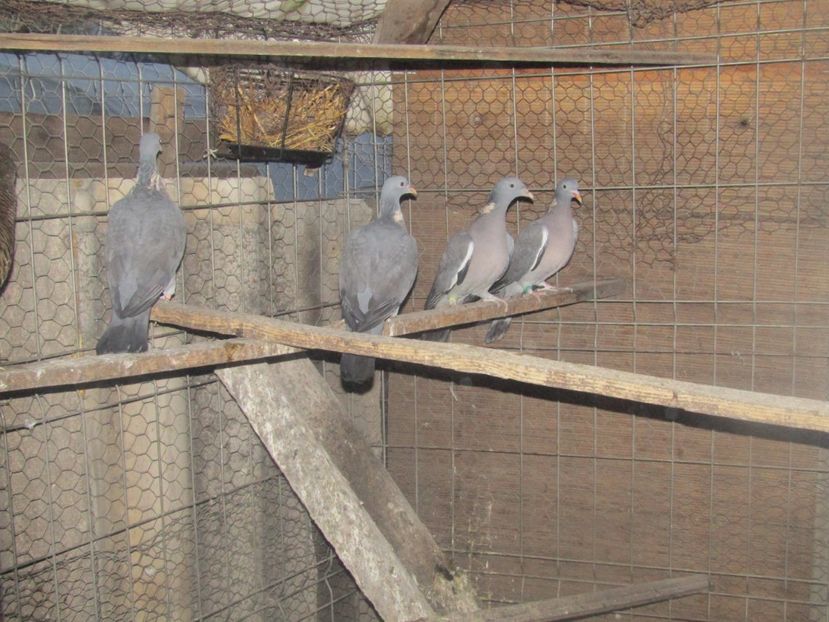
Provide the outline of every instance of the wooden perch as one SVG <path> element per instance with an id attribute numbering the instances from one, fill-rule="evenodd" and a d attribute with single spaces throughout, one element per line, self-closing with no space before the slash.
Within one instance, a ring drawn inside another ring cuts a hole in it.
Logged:
<path id="1" fill-rule="evenodd" d="M 540 358 L 502 351 L 494 357 L 492 349 L 459 344 L 445 344 L 351 333 L 324 327 L 309 326 L 253 315 L 225 312 L 171 303 L 158 303 L 152 312 L 156 321 L 192 329 L 274 342 L 297 348 L 347 352 L 517 381 L 529 384 L 579 391 L 742 421 L 824 432 L 829 432 L 829 402 L 705 385 Z M 134 365 L 145 374 L 196 366 L 219 365 L 234 360 L 244 360 L 243 354 L 260 359 L 264 352 L 237 340 L 212 345 L 224 352 L 214 352 L 210 346 L 200 344 L 198 352 L 185 349 L 177 354 L 189 360 L 182 364 L 175 353 L 136 355 L 118 355 L 110 362 L 102 358 L 50 361 L 0 371 L 0 393 L 88 383 L 98 380 L 135 376 Z M 273 355 L 290 352 L 282 349 Z"/>
<path id="2" fill-rule="evenodd" d="M 457 614 L 439 618 L 439 622 L 547 622 L 571 620 L 588 616 L 617 611 L 698 593 L 709 590 L 709 581 L 707 575 L 698 574 L 678 578 L 674 578 L 557 598 L 483 610 L 468 614 Z"/>
<path id="3" fill-rule="evenodd" d="M 133 378 L 147 375 L 186 369 L 208 367 L 262 359 L 298 351 L 282 344 L 240 339 L 230 339 L 217 342 L 200 343 L 144 354 L 124 354 L 100 356 L 69 357 L 0 369 L 0 394 L 62 386 L 82 385 L 100 381 Z M 496 303 L 482 302 L 435 311 L 413 313 L 395 317 L 386 322 L 384 334 L 395 336 L 436 328 L 504 316 L 504 305 Z M 594 282 L 579 283 L 570 287 L 509 301 L 510 313 L 522 313 L 614 295 L 624 289 L 624 279 L 607 279 Z M 340 322 L 338 326 L 342 329 L 345 323 Z"/>
<path id="4" fill-rule="evenodd" d="M 297 349 L 277 343 L 242 339 L 228 339 L 207 341 L 140 354 L 111 354 L 100 356 L 65 357 L 30 364 L 0 367 L 0 394 L 57 387 L 82 385 L 109 380 L 136 378 L 181 370 L 207 368 L 233 363 L 260 360 L 297 352 Z"/>
<path id="5" fill-rule="evenodd" d="M 474 374 L 479 374 L 536 385 L 589 393 L 744 421 L 825 432 L 829 432 L 829 403 L 815 400 L 711 386 L 500 351 L 495 356 L 492 349 L 460 344 L 436 343 L 419 340 L 401 339 L 346 332 L 324 327 L 307 326 L 253 315 L 217 311 L 171 303 L 160 303 L 154 308 L 153 317 L 160 322 L 198 330 L 273 341 L 300 348 L 348 352 Z"/>
<path id="6" fill-rule="evenodd" d="M 554 48 L 532 47 L 471 47 L 452 45 L 373 44 L 307 41 L 270 41 L 225 39 L 173 39 L 146 37 L 16 33 L 0 34 L 0 50 L 67 52 L 139 53 L 231 57 L 266 57 L 288 59 L 331 59 L 409 62 L 422 62 L 535 65 L 639 65 L 662 66 L 685 65 L 716 65 L 716 56 L 708 54 L 665 51 L 639 50 L 621 47 L 610 49 L 606 47 Z"/>
<path id="7" fill-rule="evenodd" d="M 540 290 L 529 295 L 508 299 L 506 311 L 503 303 L 485 301 L 427 311 L 412 312 L 392 318 L 386 322 L 383 334 L 389 336 L 399 336 L 447 327 L 479 322 L 507 316 L 518 315 L 573 304 L 590 300 L 607 298 L 621 293 L 625 287 L 625 279 L 611 278 L 579 283 L 572 286 L 550 290 Z"/>

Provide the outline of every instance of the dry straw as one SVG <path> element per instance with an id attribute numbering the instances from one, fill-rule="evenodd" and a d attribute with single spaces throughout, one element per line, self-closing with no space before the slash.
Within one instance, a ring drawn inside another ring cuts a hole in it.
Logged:
<path id="1" fill-rule="evenodd" d="M 218 123 L 220 139 L 231 143 L 281 149 L 326 152 L 332 151 L 348 105 L 348 89 L 339 81 L 332 79 L 286 77 L 281 84 L 267 84 L 268 80 L 249 79 L 251 75 L 246 73 L 239 76 L 239 80 L 221 80 L 214 90 L 214 97 L 223 104 Z"/>

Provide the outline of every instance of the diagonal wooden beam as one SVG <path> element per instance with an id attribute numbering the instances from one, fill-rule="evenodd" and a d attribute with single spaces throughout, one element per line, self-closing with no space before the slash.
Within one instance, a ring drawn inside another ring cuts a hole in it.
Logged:
<path id="1" fill-rule="evenodd" d="M 15 33 L 0 34 L 0 50 L 99 53 L 134 53 L 205 56 L 278 58 L 289 60 L 323 59 L 415 63 L 507 64 L 545 66 L 556 65 L 635 65 L 662 66 L 685 65 L 716 65 L 716 56 L 708 54 L 599 47 L 557 48 L 527 47 L 474 47 L 447 45 L 374 44 L 308 41 L 273 41 L 214 39 L 170 39 L 147 37 Z"/>
<path id="2" fill-rule="evenodd" d="M 254 429 L 317 525 L 384 620 L 415 620 L 445 612 L 468 612 L 478 609 L 475 595 L 465 575 L 455 571 L 390 475 L 357 430 L 350 425 L 340 403 L 310 361 L 303 357 L 294 360 L 217 369 L 216 374 L 245 413 Z"/>

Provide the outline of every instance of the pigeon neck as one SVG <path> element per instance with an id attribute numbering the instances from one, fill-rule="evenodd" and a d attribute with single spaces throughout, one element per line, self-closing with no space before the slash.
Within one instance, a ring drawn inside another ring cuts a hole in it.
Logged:
<path id="1" fill-rule="evenodd" d="M 562 198 L 556 197 L 555 201 L 548 213 L 555 218 L 567 219 L 572 217 L 572 209 L 570 196 Z"/>
<path id="2" fill-rule="evenodd" d="M 394 219 L 395 213 L 400 210 L 400 206 L 399 201 L 392 199 L 381 198 L 379 217 L 381 218 Z"/>
<path id="3" fill-rule="evenodd" d="M 140 160 L 139 164 L 137 181 L 137 185 L 145 187 L 149 187 L 157 173 L 156 163 L 154 158 L 152 159 L 144 159 Z"/>
<path id="4" fill-rule="evenodd" d="M 500 220 L 504 220 L 506 216 L 506 213 L 511 203 L 512 202 L 507 202 L 502 204 L 496 203 L 490 212 L 487 214 L 493 216 L 498 216 Z"/>

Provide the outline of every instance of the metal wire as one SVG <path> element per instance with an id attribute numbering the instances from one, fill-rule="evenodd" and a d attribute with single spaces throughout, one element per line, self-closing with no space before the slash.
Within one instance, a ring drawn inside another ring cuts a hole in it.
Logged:
<path id="1" fill-rule="evenodd" d="M 827 177 L 813 155 L 824 134 L 825 50 L 814 43 L 828 34 L 816 2 L 771 0 L 727 2 L 641 27 L 630 22 L 625 11 L 601 12 L 569 5 L 518 0 L 500 4 L 464 0 L 451 5 L 433 39 L 441 43 L 588 46 L 646 45 L 651 49 L 703 49 L 720 54 L 715 65 L 696 68 L 571 68 L 554 71 L 548 97 L 540 94 L 545 71 L 466 71 L 403 75 L 391 82 L 405 91 L 404 153 L 395 153 L 395 161 L 406 164 L 419 193 L 415 224 L 425 247 L 414 305 L 420 304 L 444 240 L 467 222 L 495 179 L 514 170 L 535 191 L 538 202 L 515 219 L 516 229 L 542 212 L 558 178 L 567 173 L 578 177 L 589 205 L 576 213 L 583 230 L 574 259 L 555 281 L 560 285 L 621 274 L 631 280 L 631 289 L 615 299 L 517 319 L 500 347 L 582 363 L 588 362 L 683 380 L 826 399 L 829 393 L 827 352 L 804 345 L 804 332 L 823 342 L 829 319 L 815 240 L 825 241 Z M 471 570 L 481 595 L 491 603 L 506 603 L 690 572 L 708 572 L 716 585 L 711 593 L 643 611 L 615 613 L 617 619 L 755 620 L 766 603 L 769 618 L 825 620 L 829 612 L 824 497 L 828 473 L 826 439 L 703 422 L 662 408 L 615 406 L 573 393 L 526 390 L 515 383 L 499 387 L 450 375 L 390 378 L 389 454 L 391 471 L 416 469 L 406 480 L 418 507 L 455 561 Z M 458 339 L 480 345 L 482 328 L 455 331 Z M 792 105 L 772 102 L 777 88 L 785 88 Z M 506 123 L 510 104 L 518 115 L 512 127 Z"/>
<path id="2" fill-rule="evenodd" d="M 0 539 L 0 616 L 7 620 L 76 619 L 115 620 L 150 617 L 201 620 L 224 619 L 356 619 L 354 602 L 362 598 L 232 401 L 212 376 L 188 376 L 4 400 L 0 405 L 0 523 L 3 533 Z M 7 365 L 89 351 L 101 329 L 106 299 L 99 254 L 107 210 L 129 187 L 134 170 L 122 173 L 133 159 L 141 123 L 107 113 L 119 96 L 102 58 L 60 55 L 51 74 L 36 56 L 17 56 L 12 73 L 0 69 L 0 81 L 15 85 L 13 108 L 0 111 L 11 119 L 9 134 L 20 160 L 18 251 L 13 279 L 1 300 L 0 359 Z M 182 203 L 188 218 L 187 253 L 179 274 L 178 297 L 199 304 L 208 300 L 246 311 L 266 313 L 292 307 L 294 314 L 320 313 L 336 305 L 336 289 L 331 289 L 331 256 L 321 258 L 304 277 L 320 283 L 314 305 L 297 305 L 296 284 L 288 296 L 282 276 L 299 262 L 279 263 L 276 242 L 287 234 L 297 243 L 288 246 L 292 255 L 314 252 L 344 231 L 315 218 L 316 240 L 307 240 L 295 225 L 308 209 L 298 183 L 299 167 L 289 167 L 294 191 L 290 200 L 275 201 L 268 182 L 260 194 L 248 184 L 249 171 L 236 164 L 234 174 L 218 173 L 209 157 L 203 164 L 206 176 L 194 190 L 181 165 L 210 149 L 209 117 L 173 118 L 169 150 L 180 155 L 168 177 L 168 191 Z M 149 88 L 183 88 L 208 108 L 208 95 L 196 91 L 172 70 L 141 63 L 119 65 L 143 116 L 150 110 Z M 343 214 L 340 190 L 322 173 L 314 193 L 316 210 L 330 220 Z M 83 120 L 70 100 L 80 82 L 85 93 L 94 93 L 100 110 L 92 136 L 78 136 Z M 56 85 L 49 115 L 31 112 L 52 95 L 29 87 L 46 76 Z M 45 153 L 53 155 L 61 170 L 54 182 L 36 176 Z M 186 333 L 161 329 L 151 332 L 155 343 L 181 343 Z M 253 276 L 258 291 L 239 297 L 231 280 Z M 101 178 L 88 182 L 74 171 L 97 159 Z M 262 246 L 258 264 L 248 260 L 251 251 Z M 192 131 L 200 118 L 203 126 L 196 145 Z M 55 119 L 58 136 L 43 131 Z M 368 218 L 370 207 L 360 207 L 359 219 Z M 179 91 L 173 90 L 173 104 L 179 104 Z"/>

